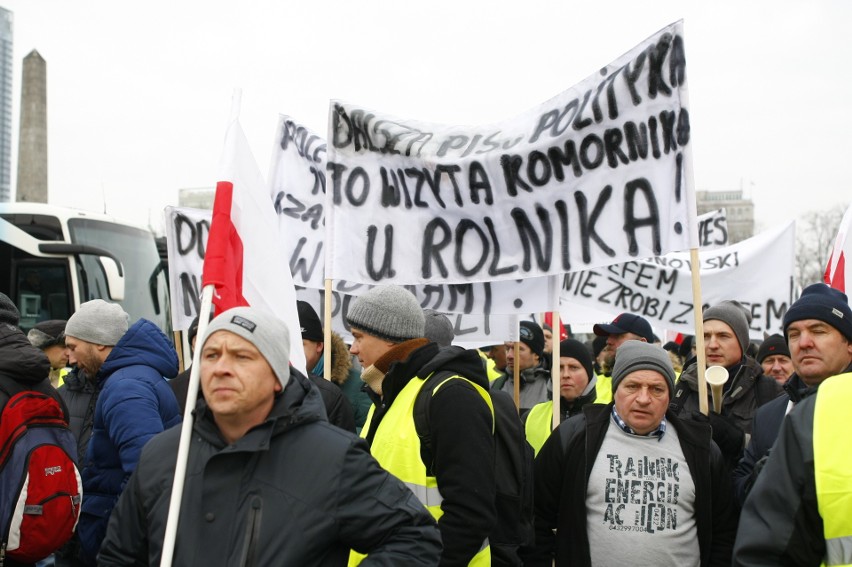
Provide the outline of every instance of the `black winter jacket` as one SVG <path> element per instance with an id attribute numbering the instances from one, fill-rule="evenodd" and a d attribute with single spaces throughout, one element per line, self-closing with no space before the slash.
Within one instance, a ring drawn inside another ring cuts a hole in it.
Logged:
<path id="1" fill-rule="evenodd" d="M 826 552 L 823 520 L 819 513 L 815 483 L 813 436 L 814 412 L 817 396 L 811 395 L 799 403 L 786 417 L 770 457 L 745 501 L 735 547 L 733 566 L 774 566 L 787 565 L 801 567 L 821 565 Z"/>
<path id="2" fill-rule="evenodd" d="M 536 538 L 535 549 L 525 553 L 524 566 L 550 567 L 555 552 L 556 566 L 590 566 L 589 542 L 586 527 L 586 491 L 589 477 L 606 433 L 612 422 L 611 403 L 607 405 L 586 405 L 582 414 L 563 422 L 541 449 L 535 461 L 535 522 Z M 736 507 L 733 500 L 729 476 L 720 451 L 711 438 L 710 427 L 706 424 L 680 419 L 668 412 L 666 416 L 668 426 L 675 428 L 696 489 L 695 512 L 702 566 L 726 566 L 730 564 L 736 526 Z"/>
<path id="3" fill-rule="evenodd" d="M 80 368 L 75 368 L 65 376 L 63 385 L 59 387 L 57 391 L 67 406 L 71 430 L 77 440 L 78 454 L 81 458 L 85 456 L 88 444 L 91 437 L 94 419 L 95 406 L 97 401 L 97 390 L 95 385 Z"/>
<path id="4" fill-rule="evenodd" d="M 303 375 L 294 371 L 283 393 L 278 396 L 268 418 L 230 446 L 223 440 L 204 401 L 196 409 L 174 561 L 174 565 L 295 566 L 346 566 L 350 548 L 370 555 L 363 565 L 435 565 L 440 552 L 440 538 L 434 521 L 409 489 L 378 466 L 362 440 L 325 422 L 320 394 Z M 173 428 L 153 438 L 145 447 L 135 472 L 113 513 L 98 560 L 98 565 L 159 565 L 181 428 Z"/>
<path id="5" fill-rule="evenodd" d="M 67 415 L 67 409 L 53 386 L 49 382 L 50 363 L 44 352 L 32 345 L 22 331 L 17 327 L 4 323 L 0 323 L 0 412 L 4 408 L 7 401 L 18 392 L 24 390 L 34 390 L 49 395 L 58 401 Z"/>

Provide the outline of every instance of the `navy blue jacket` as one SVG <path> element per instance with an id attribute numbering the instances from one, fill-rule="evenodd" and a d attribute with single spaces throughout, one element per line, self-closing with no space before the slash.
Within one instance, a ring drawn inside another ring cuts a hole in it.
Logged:
<path id="1" fill-rule="evenodd" d="M 93 428 L 82 469 L 84 495 L 81 516 L 77 529 L 81 541 L 83 559 L 92 565 L 105 534 L 108 519 L 119 497 L 136 466 L 143 446 L 155 435 L 181 422 L 181 413 L 174 394 L 164 378 L 174 378 L 179 368 L 176 352 L 167 337 L 150 321 L 141 319 L 132 325 L 106 358 L 95 379 L 100 391 L 95 410 Z"/>

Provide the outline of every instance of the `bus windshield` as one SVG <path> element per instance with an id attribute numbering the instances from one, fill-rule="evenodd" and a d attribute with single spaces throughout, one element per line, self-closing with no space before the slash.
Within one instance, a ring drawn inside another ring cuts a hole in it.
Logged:
<path id="1" fill-rule="evenodd" d="M 98 220 L 82 218 L 72 218 L 67 221 L 72 243 L 97 247 L 108 250 L 118 258 L 123 266 L 126 285 L 124 300 L 119 302 L 132 319 L 146 318 L 165 331 L 170 328 L 168 286 L 152 234 L 137 228 Z M 80 287 L 80 303 L 91 299 L 108 297 L 105 279 L 97 257 L 89 255 L 81 255 L 77 264 Z"/>

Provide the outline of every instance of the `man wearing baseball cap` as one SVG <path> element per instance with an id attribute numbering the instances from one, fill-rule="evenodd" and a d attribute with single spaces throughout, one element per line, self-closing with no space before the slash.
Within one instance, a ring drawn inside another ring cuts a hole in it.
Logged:
<path id="1" fill-rule="evenodd" d="M 627 341 L 634 340 L 643 342 L 654 343 L 654 334 L 650 323 L 641 316 L 630 313 L 621 313 L 610 324 L 597 324 L 592 327 L 595 335 L 606 339 L 606 347 L 601 353 L 604 358 L 602 367 L 612 369 L 616 360 L 618 348 Z M 611 376 L 604 374 L 598 375 L 598 403 L 606 403 L 612 400 Z"/>
<path id="2" fill-rule="evenodd" d="M 585 407 L 582 414 L 564 421 L 545 443 L 535 460 L 535 546 L 523 560 L 526 566 L 595 565 L 728 565 L 736 527 L 736 508 L 732 498 L 729 476 L 718 446 L 712 441 L 708 424 L 678 419 L 668 409 L 676 375 L 666 352 L 654 344 L 629 339 L 621 347 L 612 372 L 614 401 L 606 405 L 593 404 Z"/>
<path id="3" fill-rule="evenodd" d="M 532 321 L 521 321 L 519 328 L 519 355 L 516 360 L 514 352 L 515 342 L 507 341 L 505 345 L 507 365 L 505 377 L 499 378 L 492 384 L 492 388 L 514 394 L 514 367 L 518 365 L 520 380 L 520 410 L 522 415 L 538 404 L 547 401 L 551 390 L 551 377 L 549 369 L 544 366 L 545 356 L 544 352 L 545 340 L 542 328 L 536 323 Z"/>
<path id="4" fill-rule="evenodd" d="M 240 307 L 225 311 L 211 322 L 200 342 L 201 387 L 205 395 L 196 408 L 177 540 L 174 549 L 174 565 L 258 565 L 345 566 L 351 548 L 373 555 L 378 565 L 436 565 L 440 552 L 440 538 L 433 519 L 406 486 L 382 469 L 370 455 L 365 442 L 354 435 L 327 423 L 320 393 L 307 378 L 289 366 L 289 330 L 283 321 L 259 308 Z M 174 427 L 151 440 L 144 448 L 137 468 L 112 515 L 99 558 L 98 565 L 159 565 L 181 432 Z"/>

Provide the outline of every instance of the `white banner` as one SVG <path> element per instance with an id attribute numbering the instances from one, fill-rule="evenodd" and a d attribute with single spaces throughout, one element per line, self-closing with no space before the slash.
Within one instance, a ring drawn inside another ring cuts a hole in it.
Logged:
<path id="1" fill-rule="evenodd" d="M 549 286 L 558 282 L 557 278 L 535 278 L 521 281 L 512 280 L 493 284 L 489 282 L 453 285 L 449 284 L 418 286 L 407 286 L 415 295 L 423 308 L 465 316 L 454 319 L 459 335 L 473 341 L 490 341 L 495 337 L 511 337 L 517 335 L 517 328 L 510 330 L 512 316 L 483 315 L 496 312 L 494 306 L 510 306 L 518 313 L 539 312 L 551 309 L 545 302 L 553 295 Z M 190 208 L 168 207 L 164 210 L 169 260 L 169 277 L 172 302 L 172 324 L 175 331 L 188 329 L 200 306 L 200 286 L 205 250 L 212 211 Z M 333 288 L 335 298 L 345 314 L 351 299 L 368 291 L 372 286 L 334 281 Z M 320 314 L 316 298 L 324 293 L 321 289 L 307 289 L 297 282 L 297 298 L 312 303 Z M 334 330 L 348 336 L 348 328 L 340 318 L 333 322 Z M 336 306 L 332 312 L 337 316 L 342 310 Z M 502 338 L 497 342 L 510 339 Z"/>
<path id="2" fill-rule="evenodd" d="M 325 189 L 326 141 L 290 117 L 282 115 L 279 119 L 271 162 L 269 184 L 282 235 L 287 235 L 285 246 L 296 285 L 314 289 L 324 289 Z M 456 285 L 449 285 L 438 282 L 412 289 L 425 308 L 457 313 L 516 313 L 550 311 L 554 306 L 547 304 L 547 298 L 551 296 L 547 277 L 493 282 L 463 282 Z M 372 286 L 337 280 L 334 289 L 354 296 L 363 293 Z"/>
<path id="3" fill-rule="evenodd" d="M 690 255 L 683 253 L 673 253 L 662 257 L 636 261 L 564 275 L 561 297 L 561 314 L 567 323 L 584 324 L 609 321 L 618 313 L 629 312 L 644 316 L 655 328 L 694 334 Z M 782 319 L 792 301 L 793 289 L 795 238 L 794 223 L 785 226 L 732 245 L 714 250 L 700 251 L 702 299 L 705 306 L 714 305 L 724 300 L 737 300 L 751 310 L 753 319 L 750 326 L 750 337 L 761 340 L 764 333 L 783 333 Z"/>
<path id="4" fill-rule="evenodd" d="M 187 330 L 200 309 L 201 276 L 203 269 L 203 262 L 212 214 L 210 210 L 204 210 L 167 206 L 164 211 L 167 245 L 172 323 L 173 330 Z"/>
<path id="5" fill-rule="evenodd" d="M 690 130 L 682 22 L 670 25 L 579 84 L 515 119 L 484 127 L 449 126 L 402 120 L 336 100 L 330 103 L 327 184 L 327 274 L 336 279 L 368 283 L 425 284 L 439 282 L 493 281 L 565 273 L 697 247 L 694 196 L 691 186 Z"/>
<path id="6" fill-rule="evenodd" d="M 698 228 L 699 250 L 707 250 L 727 246 L 729 242 L 729 234 L 727 226 L 727 220 L 726 209 L 723 208 L 697 216 Z"/>

